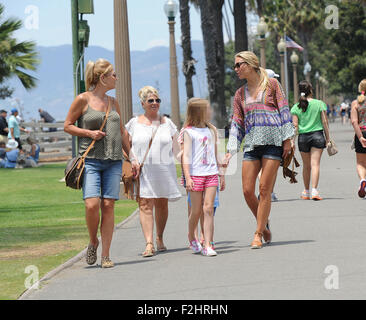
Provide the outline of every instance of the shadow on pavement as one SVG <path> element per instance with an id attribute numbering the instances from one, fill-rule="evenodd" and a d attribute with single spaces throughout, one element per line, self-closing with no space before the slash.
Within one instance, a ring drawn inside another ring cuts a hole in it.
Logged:
<path id="1" fill-rule="evenodd" d="M 149 261 L 154 261 L 154 259 L 147 259 L 143 260 L 138 260 L 123 262 L 114 262 L 114 264 L 115 266 L 126 265 L 142 263 L 151 262 Z M 101 268 L 101 265 L 99 264 L 95 264 L 97 265 L 87 266 L 83 268 L 85 269 L 92 269 Z"/>
<path id="2" fill-rule="evenodd" d="M 274 246 L 279 246 L 286 245 L 299 244 L 306 243 L 317 242 L 314 240 L 297 240 L 293 241 L 285 241 L 271 242 L 269 245 L 265 245 L 269 247 Z"/>

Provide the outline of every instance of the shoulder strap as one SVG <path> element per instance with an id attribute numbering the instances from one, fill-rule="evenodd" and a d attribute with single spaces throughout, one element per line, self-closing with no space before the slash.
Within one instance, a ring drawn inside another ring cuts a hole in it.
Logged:
<path id="1" fill-rule="evenodd" d="M 107 121 L 110 111 L 111 108 L 110 103 L 110 97 L 108 97 L 108 106 L 106 114 L 103 122 L 99 130 L 102 131 Z M 91 149 L 92 149 L 96 141 L 95 138 L 90 145 L 84 153 L 82 157 L 84 160 Z"/>
<path id="2" fill-rule="evenodd" d="M 160 123 L 158 127 L 157 127 L 153 133 L 151 138 L 150 139 L 149 144 L 143 159 L 142 164 L 141 162 L 140 167 L 142 167 L 145 161 L 152 144 L 154 138 L 160 126 L 161 122 L 161 116 L 159 119 L 159 123 Z"/>

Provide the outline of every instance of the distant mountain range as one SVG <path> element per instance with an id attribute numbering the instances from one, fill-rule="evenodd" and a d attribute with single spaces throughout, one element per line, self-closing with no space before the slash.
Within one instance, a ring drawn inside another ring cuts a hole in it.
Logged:
<path id="1" fill-rule="evenodd" d="M 12 79 L 8 84 L 16 90 L 11 99 L 0 100 L 0 107 L 9 110 L 13 107 L 17 107 L 21 109 L 24 120 L 39 119 L 38 109 L 43 108 L 58 120 L 64 120 L 73 98 L 72 55 L 72 45 L 63 45 L 55 47 L 37 47 L 41 62 L 34 76 L 39 79 L 37 88 L 27 92 L 17 79 Z M 170 94 L 169 47 L 155 47 L 145 51 L 131 51 L 131 58 L 133 109 L 134 113 L 143 112 L 138 99 L 138 90 L 145 85 L 151 85 L 159 89 L 162 101 L 161 108 L 162 113 L 170 113 Z M 202 41 L 192 41 L 193 56 L 198 62 L 196 66 L 196 74 L 193 79 L 195 95 L 203 97 L 207 96 L 207 82 L 206 78 L 204 50 Z M 179 75 L 179 93 L 181 113 L 185 112 L 186 104 L 185 80 L 182 70 L 182 47 L 177 44 L 177 55 Z M 104 58 L 114 63 L 114 52 L 101 47 L 91 46 L 85 49 L 85 65 L 89 59 L 94 61 L 99 58 Z M 116 94 L 111 91 L 111 95 Z"/>

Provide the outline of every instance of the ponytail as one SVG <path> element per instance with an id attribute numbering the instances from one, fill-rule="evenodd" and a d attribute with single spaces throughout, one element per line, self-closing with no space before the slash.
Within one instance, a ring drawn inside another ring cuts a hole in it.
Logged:
<path id="1" fill-rule="evenodd" d="M 113 71 L 113 67 L 110 62 L 104 59 L 100 58 L 94 62 L 90 60 L 87 64 L 85 72 L 86 87 L 86 91 L 93 90 L 100 80 L 101 75 L 106 74 L 107 74 Z"/>
<path id="2" fill-rule="evenodd" d="M 303 111 L 301 112 L 306 112 L 307 109 L 309 104 L 307 98 L 312 95 L 312 87 L 311 83 L 305 80 L 304 80 L 299 83 L 299 90 L 300 94 L 299 103 L 299 108 Z"/>
<path id="3" fill-rule="evenodd" d="M 358 96 L 357 101 L 359 105 L 361 105 L 365 102 L 366 98 L 365 96 L 366 88 L 366 79 L 364 79 L 360 82 L 359 87 L 359 92 L 361 92 L 361 95 Z"/>
<path id="4" fill-rule="evenodd" d="M 258 72 L 260 76 L 259 85 L 260 90 L 263 91 L 266 89 L 269 79 L 267 71 L 264 68 L 260 67 Z"/>

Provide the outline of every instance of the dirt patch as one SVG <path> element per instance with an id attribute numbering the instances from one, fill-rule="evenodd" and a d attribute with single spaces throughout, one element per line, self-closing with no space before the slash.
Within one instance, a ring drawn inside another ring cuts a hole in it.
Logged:
<path id="1" fill-rule="evenodd" d="M 45 244 L 33 245 L 29 247 L 14 248 L 7 250 L 0 250 L 0 260 L 9 260 L 23 258 L 31 258 L 54 255 L 62 253 L 66 251 L 73 250 L 79 250 L 81 251 L 86 244 L 86 242 L 83 240 L 78 241 L 68 241 L 47 243 Z"/>

